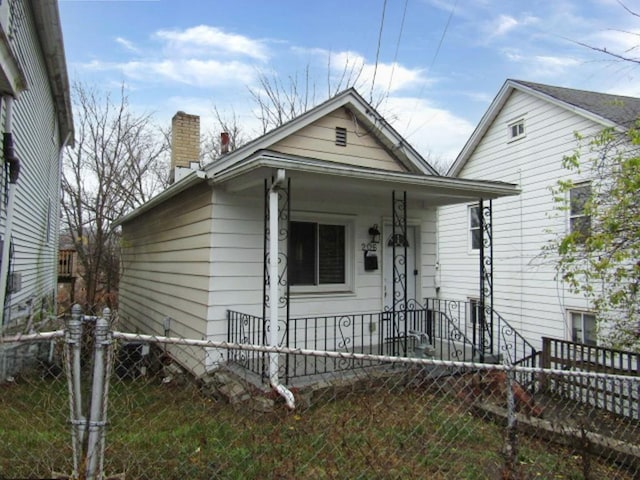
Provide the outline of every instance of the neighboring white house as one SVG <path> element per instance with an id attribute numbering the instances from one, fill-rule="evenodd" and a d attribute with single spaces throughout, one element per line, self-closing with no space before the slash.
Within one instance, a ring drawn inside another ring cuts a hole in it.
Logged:
<path id="1" fill-rule="evenodd" d="M 73 142 L 73 125 L 68 81 L 57 0 L 14 0 L 0 2 L 0 125 L 5 141 L 2 151 L 3 166 L 0 170 L 2 199 L 0 205 L 0 306 L 0 331 L 4 332 L 18 326 L 27 316 L 54 313 L 57 273 L 58 231 L 59 221 L 61 150 Z M 11 137 L 13 149 L 8 146 Z"/>
<path id="2" fill-rule="evenodd" d="M 290 330 L 281 332 L 289 345 L 342 350 L 367 342 L 375 348 L 407 336 L 410 326 L 395 319 L 413 301 L 435 296 L 437 207 L 518 194 L 517 187 L 509 183 L 441 177 L 354 89 L 350 89 L 244 146 L 195 171 L 198 159 L 199 119 L 179 111 L 173 122 L 173 158 L 177 181 L 164 192 L 118 222 L 122 227 L 122 274 L 120 282 L 119 315 L 125 327 L 146 333 L 221 340 L 264 341 L 266 319 L 273 318 L 271 282 L 265 285 L 265 272 L 271 272 L 271 257 L 280 258 L 277 318 L 299 319 Z M 181 358 L 195 370 L 203 368 L 203 358 Z M 268 233 L 274 231 L 281 235 L 274 246 Z M 276 213 L 278 225 L 274 230 L 269 211 Z"/>
<path id="3" fill-rule="evenodd" d="M 493 275 L 494 309 L 538 348 L 542 336 L 592 343 L 596 342 L 595 319 L 586 300 L 580 296 L 571 293 L 561 279 L 555 279 L 554 258 L 541 256 L 541 250 L 557 233 L 563 234 L 580 222 L 580 195 L 588 185 L 589 178 L 570 176 L 562 166 L 563 156 L 572 154 L 578 146 L 574 134 L 592 135 L 607 127 L 624 130 L 640 117 L 640 99 L 557 87 L 521 81 L 507 80 L 447 174 L 460 179 L 486 178 L 518 184 L 522 194 L 493 200 Z M 440 297 L 468 301 L 478 299 L 478 238 L 477 203 L 471 202 L 466 205 L 445 206 L 438 210 L 438 288 Z M 559 179 L 571 179 L 576 186 L 572 192 L 572 212 L 558 212 L 550 189 Z"/>

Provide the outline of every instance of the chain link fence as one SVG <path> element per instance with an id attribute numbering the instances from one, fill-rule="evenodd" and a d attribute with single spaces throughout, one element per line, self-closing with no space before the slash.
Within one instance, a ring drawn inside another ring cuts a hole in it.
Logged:
<path id="1" fill-rule="evenodd" d="M 246 478 L 380 479 L 409 478 L 450 479 L 640 479 L 640 377 L 632 376 L 340 353 L 286 349 L 127 334 L 111 330 L 108 316 L 67 325 L 65 330 L 3 339 L 0 348 L 37 345 L 48 356 L 24 363 L 0 382 L 0 478 L 88 478 L 175 479 Z M 266 370 L 261 376 L 240 365 L 249 351 L 268 362 L 322 362 L 322 374 L 295 378 L 279 391 L 267 384 L 275 379 Z M 202 359 L 196 376 L 180 362 L 180 358 Z M 293 394 L 294 408 L 288 407 L 283 389 Z"/>

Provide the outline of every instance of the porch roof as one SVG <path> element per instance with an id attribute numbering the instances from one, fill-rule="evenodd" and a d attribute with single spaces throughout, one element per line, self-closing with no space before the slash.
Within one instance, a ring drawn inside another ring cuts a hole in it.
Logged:
<path id="1" fill-rule="evenodd" d="M 520 194 L 520 190 L 516 185 L 503 182 L 454 178 L 450 177 L 401 172 L 394 172 L 283 154 L 267 150 L 262 150 L 255 153 L 243 162 L 217 172 L 209 179 L 210 183 L 231 192 L 256 193 L 261 192 L 264 184 L 264 179 L 272 177 L 279 168 L 285 170 L 288 178 L 292 178 L 294 191 L 303 191 L 305 195 L 329 196 L 332 200 L 339 200 L 374 201 L 378 198 L 387 201 L 390 190 L 407 191 L 410 201 L 419 201 L 429 206 L 436 206 L 490 199 Z"/>

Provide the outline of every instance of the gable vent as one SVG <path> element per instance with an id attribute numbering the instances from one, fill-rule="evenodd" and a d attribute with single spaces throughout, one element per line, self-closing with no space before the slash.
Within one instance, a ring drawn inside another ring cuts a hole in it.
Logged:
<path id="1" fill-rule="evenodd" d="M 346 128 L 340 127 L 336 127 L 335 129 L 335 133 L 336 137 L 335 140 L 335 144 L 338 146 L 342 146 L 346 147 L 347 143 L 347 132 Z"/>

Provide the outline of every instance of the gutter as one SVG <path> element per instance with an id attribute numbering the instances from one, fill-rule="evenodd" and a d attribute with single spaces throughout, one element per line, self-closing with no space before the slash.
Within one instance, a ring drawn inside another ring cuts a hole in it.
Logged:
<path id="1" fill-rule="evenodd" d="M 277 232 L 279 232 L 278 203 L 278 187 L 285 181 L 285 170 L 279 168 L 275 179 L 269 189 L 269 226 L 271 234 L 269 240 L 269 262 L 270 314 L 270 347 L 278 348 L 278 340 L 279 298 L 279 240 Z M 269 355 L 269 373 L 270 385 L 285 399 L 287 406 L 291 409 L 295 409 L 295 401 L 292 392 L 279 382 L 278 372 L 279 370 L 279 352 L 271 352 Z"/>

